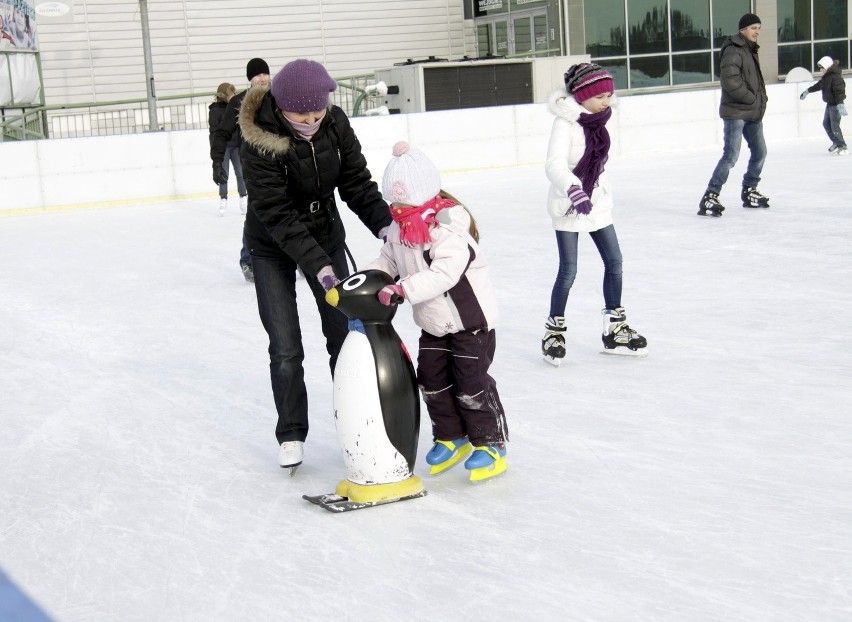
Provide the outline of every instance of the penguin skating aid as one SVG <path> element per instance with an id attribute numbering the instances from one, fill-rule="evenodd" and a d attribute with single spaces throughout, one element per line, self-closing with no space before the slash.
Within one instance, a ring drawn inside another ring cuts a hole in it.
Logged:
<path id="1" fill-rule="evenodd" d="M 348 316 L 350 330 L 341 349 L 335 368 L 333 386 L 335 423 L 347 470 L 347 478 L 338 484 L 333 494 L 303 495 L 305 499 L 332 512 L 341 512 L 425 496 L 426 492 L 420 479 L 413 475 L 420 425 L 419 396 L 414 368 L 407 350 L 391 324 L 397 306 L 384 306 L 377 299 L 378 292 L 393 281 L 390 276 L 378 269 L 354 273 L 328 292 L 325 300 Z"/>

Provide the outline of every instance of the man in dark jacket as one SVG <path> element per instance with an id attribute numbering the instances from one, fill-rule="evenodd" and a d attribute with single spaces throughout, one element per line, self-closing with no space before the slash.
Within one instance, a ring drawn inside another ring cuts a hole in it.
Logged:
<path id="1" fill-rule="evenodd" d="M 343 313 L 325 302 L 325 293 L 348 274 L 344 227 L 335 199 L 335 192 L 377 238 L 383 235 L 391 221 L 390 211 L 369 171 L 358 140 L 343 110 L 329 103 L 329 95 L 337 86 L 320 63 L 302 58 L 287 64 L 274 78 L 270 89 L 252 86 L 242 102 L 239 119 L 243 140 L 241 153 L 244 173 L 251 199 L 245 225 L 245 235 L 251 250 L 260 319 L 269 336 L 270 374 L 278 421 L 275 433 L 280 446 L 279 464 L 291 472 L 302 462 L 304 442 L 308 432 L 308 402 L 303 369 L 304 352 L 296 300 L 296 270 L 300 268 L 316 301 L 332 373 L 349 324 Z"/>
<path id="2" fill-rule="evenodd" d="M 756 190 L 767 153 L 762 122 L 768 99 L 764 81 L 759 64 L 757 39 L 760 33 L 761 23 L 757 15 L 749 13 L 740 18 L 738 34 L 728 37 L 722 44 L 720 54 L 720 77 L 721 89 L 720 115 L 724 125 L 724 146 L 722 156 L 715 168 L 699 205 L 698 214 L 704 216 L 720 216 L 725 207 L 719 202 L 719 194 L 728 177 L 730 170 L 737 162 L 743 137 L 745 138 L 751 154 L 743 181 L 741 197 L 743 207 L 756 208 L 769 208 L 769 199 Z"/>
<path id="3" fill-rule="evenodd" d="M 826 105 L 823 122 L 823 126 L 831 142 L 828 151 L 842 156 L 850 155 L 840 127 L 841 117 L 847 114 L 845 106 L 845 81 L 842 76 L 839 66 L 839 61 L 835 60 L 828 56 L 824 56 L 817 62 L 823 74 L 818 82 L 801 93 L 800 99 L 804 100 L 810 92 L 822 91 L 822 98 Z"/>
<path id="4" fill-rule="evenodd" d="M 211 136 L 211 144 L 210 155 L 212 162 L 214 184 L 220 185 L 227 182 L 227 175 L 224 165 L 224 158 L 229 144 L 235 145 L 239 155 L 242 142 L 238 124 L 239 111 L 243 100 L 248 90 L 244 90 L 229 100 L 218 126 Z M 246 65 L 246 75 L 251 86 L 260 85 L 265 86 L 269 85 L 269 66 L 263 59 L 253 58 Z M 240 258 L 240 265 L 246 281 L 253 282 L 254 278 L 252 263 L 246 240 L 244 235 Z M 240 195 L 240 208 L 241 214 L 247 214 L 248 196 Z"/>

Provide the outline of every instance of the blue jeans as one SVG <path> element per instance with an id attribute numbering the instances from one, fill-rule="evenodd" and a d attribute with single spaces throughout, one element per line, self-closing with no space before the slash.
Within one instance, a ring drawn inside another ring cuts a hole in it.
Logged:
<path id="1" fill-rule="evenodd" d="M 767 149 L 764 139 L 762 121 L 754 121 L 732 120 L 724 119 L 724 143 L 723 154 L 711 176 L 707 189 L 718 194 L 727 180 L 730 170 L 738 161 L 743 136 L 745 138 L 751 153 L 746 172 L 743 179 L 743 186 L 756 188 L 760 180 L 760 176 L 767 154 Z"/>
<path id="2" fill-rule="evenodd" d="M 219 185 L 219 194 L 220 198 L 226 199 L 228 195 L 228 185 L 227 183 L 229 171 L 228 162 L 230 161 L 233 167 L 235 176 L 237 180 L 238 192 L 241 197 L 246 195 L 247 191 L 243 175 L 240 157 L 240 152 L 238 147 L 232 148 L 227 146 L 223 160 L 223 167 L 225 175 L 225 183 Z"/>
<path id="3" fill-rule="evenodd" d="M 840 126 L 841 116 L 836 105 L 826 105 L 823 122 L 823 126 L 830 140 L 841 149 L 847 148 Z"/>
<path id="4" fill-rule="evenodd" d="M 614 225 L 610 225 L 599 230 L 589 233 L 596 246 L 604 265 L 603 291 L 606 309 L 615 309 L 621 307 L 622 281 L 622 257 Z M 559 256 L 559 268 L 551 295 L 550 316 L 564 316 L 569 293 L 575 279 L 577 271 L 578 241 L 579 236 L 578 232 L 556 231 L 557 244 Z"/>
<path id="5" fill-rule="evenodd" d="M 296 262 L 284 255 L 276 258 L 252 256 L 259 314 L 262 323 L 269 337 L 270 373 L 273 395 L 278 417 L 275 434 L 279 444 L 288 441 L 305 441 L 308 431 L 308 401 L 303 368 L 304 352 L 296 299 Z M 316 301 L 332 374 L 341 348 L 348 331 L 348 320 L 342 312 L 325 302 L 325 292 L 314 275 L 306 275 L 306 281 Z M 336 274 L 340 279 L 349 274 L 344 249 L 329 253 Z"/>

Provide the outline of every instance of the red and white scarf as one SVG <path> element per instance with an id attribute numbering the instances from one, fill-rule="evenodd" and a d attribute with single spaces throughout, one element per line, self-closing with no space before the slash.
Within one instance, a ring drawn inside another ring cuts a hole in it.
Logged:
<path id="1" fill-rule="evenodd" d="M 399 224 L 401 243 L 409 247 L 431 242 L 430 225 L 436 221 L 436 215 L 443 209 L 458 204 L 450 199 L 444 199 L 439 194 L 422 205 L 405 207 L 399 206 L 391 206 L 390 210 L 393 220 Z"/>

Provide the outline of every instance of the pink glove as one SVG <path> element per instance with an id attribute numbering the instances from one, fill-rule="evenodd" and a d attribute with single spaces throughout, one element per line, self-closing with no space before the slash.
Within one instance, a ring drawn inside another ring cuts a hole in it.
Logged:
<path id="1" fill-rule="evenodd" d="M 574 211 L 578 214 L 587 215 L 592 211 L 592 204 L 587 194 L 578 186 L 575 185 L 568 188 L 567 195 L 572 204 L 572 208 L 567 211 L 566 214 L 567 215 Z"/>
<path id="2" fill-rule="evenodd" d="M 326 292 L 335 287 L 340 281 L 336 276 L 331 265 L 327 265 L 320 270 L 317 275 L 317 278 Z"/>
<path id="3" fill-rule="evenodd" d="M 395 284 L 388 285 L 378 292 L 377 296 L 379 301 L 384 305 L 388 306 L 400 304 L 405 298 L 405 294 L 402 286 Z"/>

